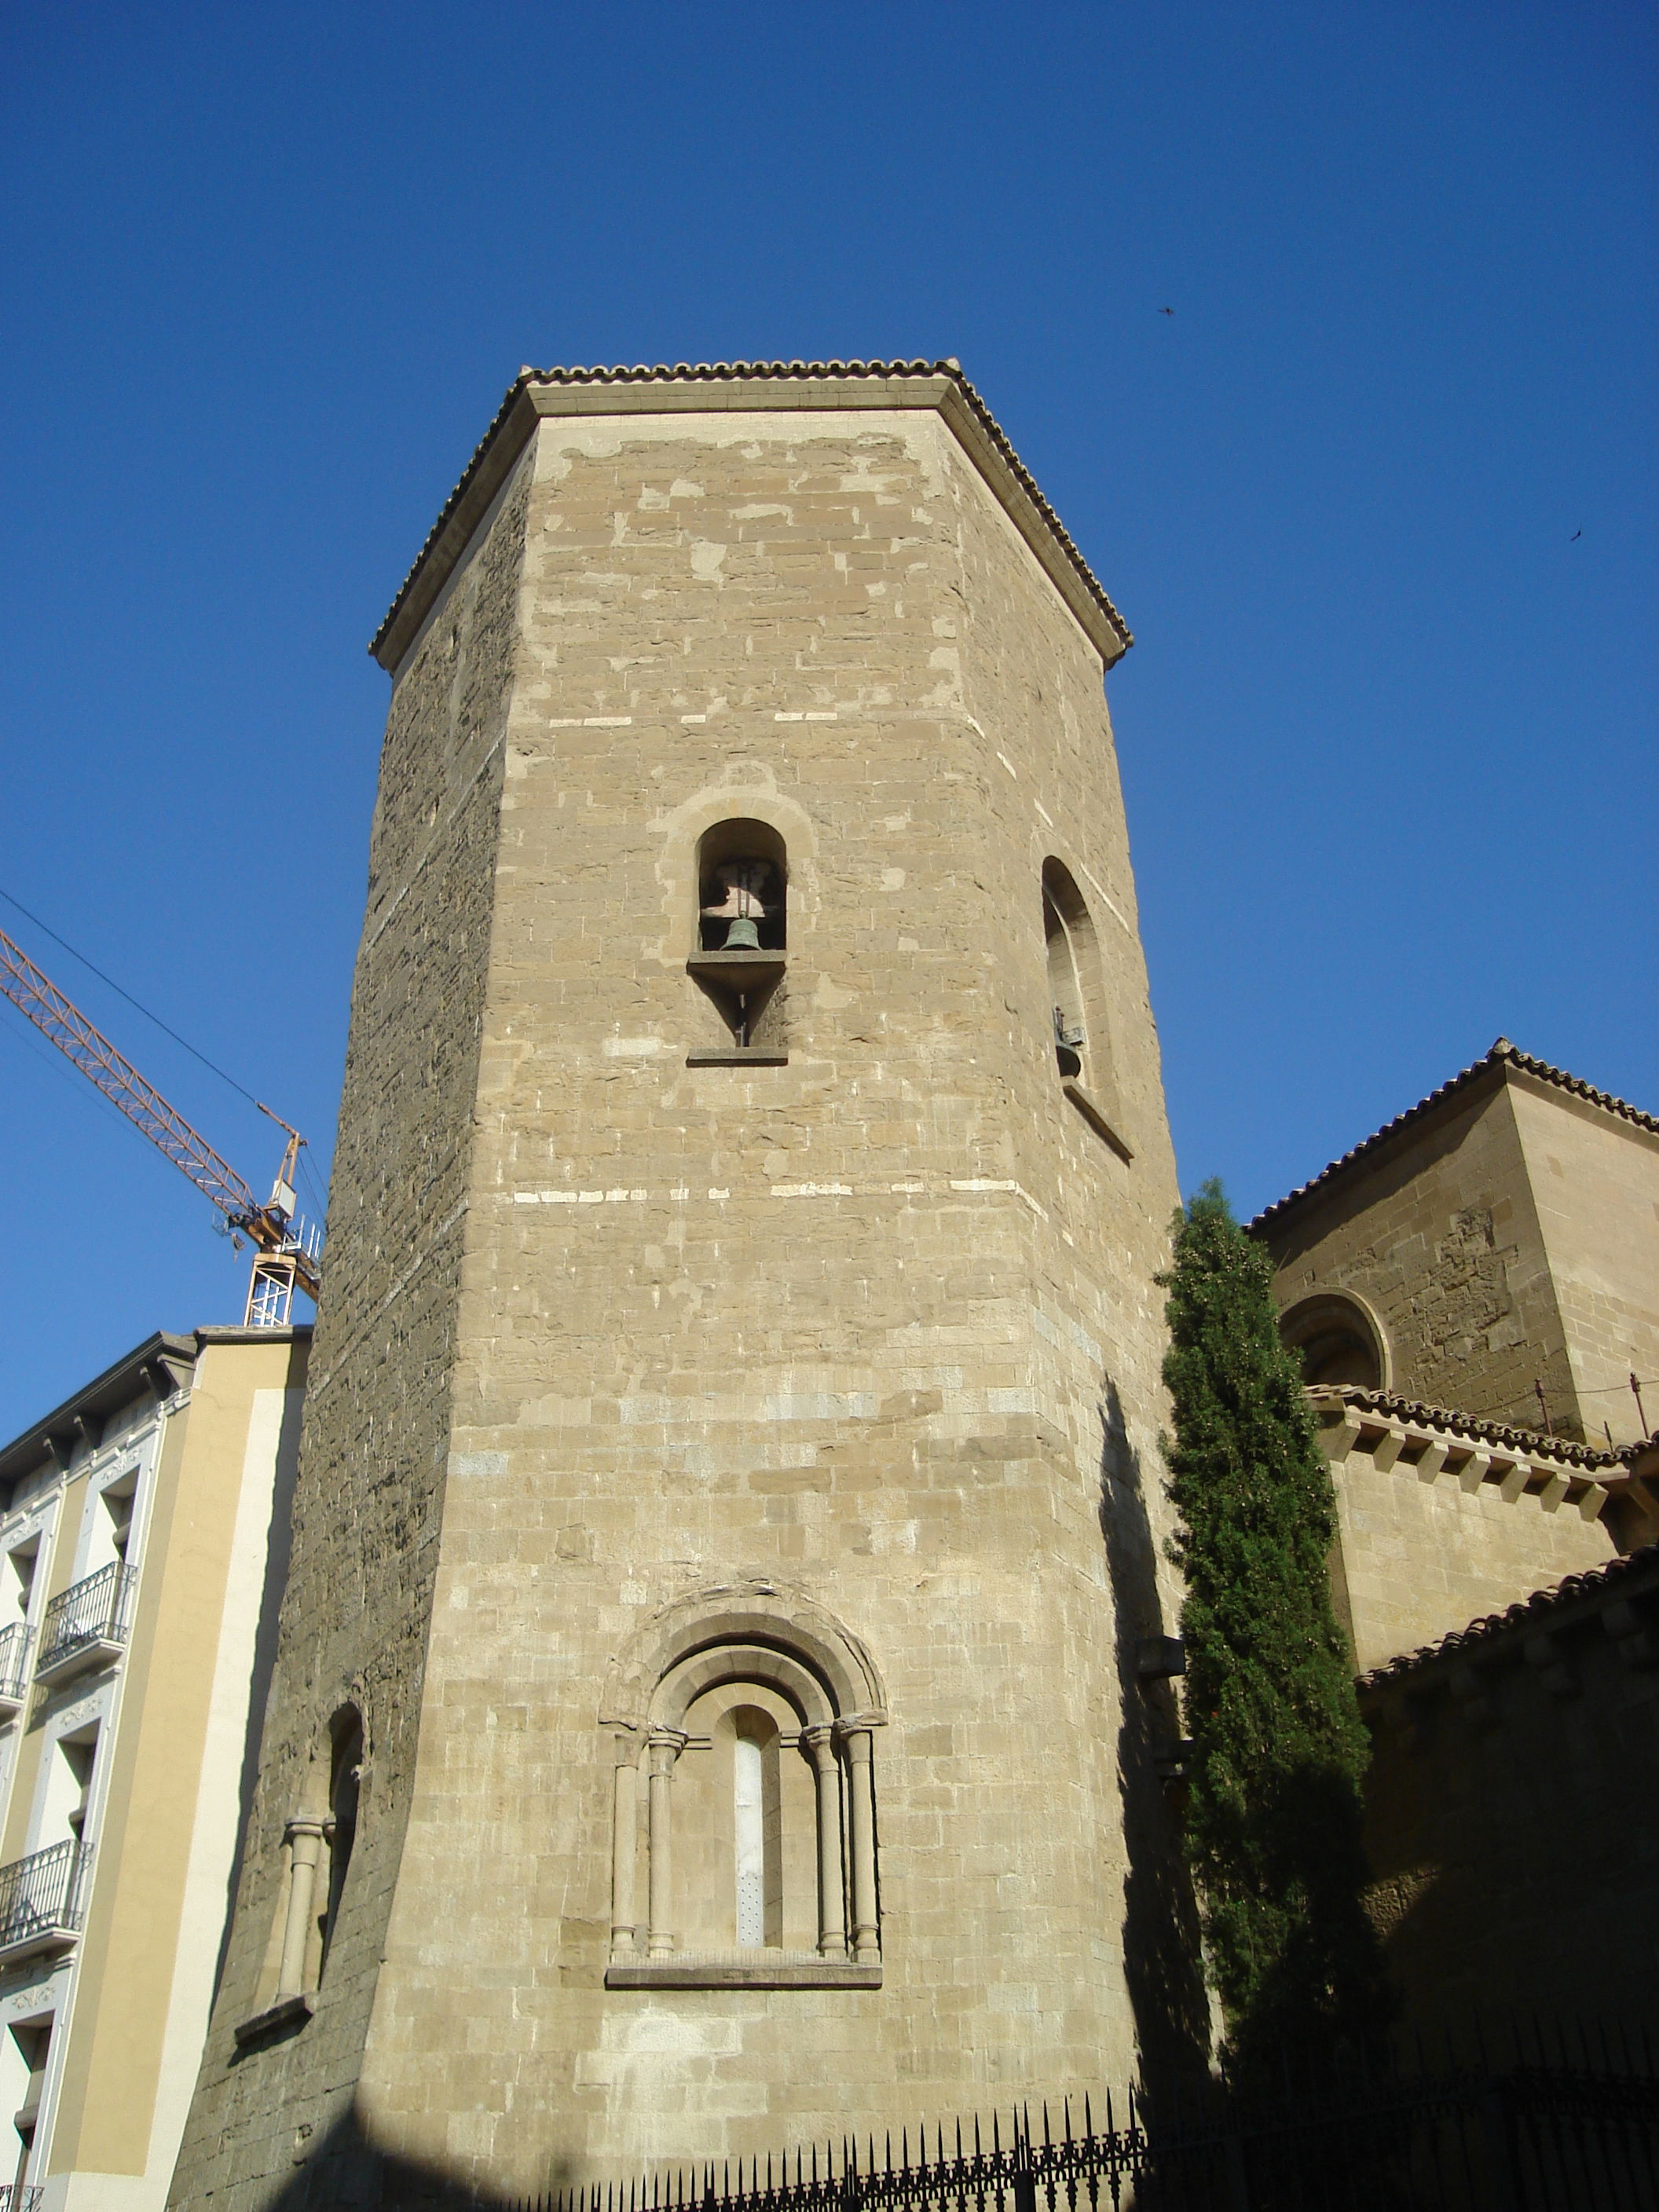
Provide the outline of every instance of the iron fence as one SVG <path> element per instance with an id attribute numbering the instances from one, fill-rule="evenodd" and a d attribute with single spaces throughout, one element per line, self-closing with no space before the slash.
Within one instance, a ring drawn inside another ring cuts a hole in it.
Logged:
<path id="1" fill-rule="evenodd" d="M 33 1938 L 78 1932 L 81 1925 L 91 1848 L 72 1840 L 61 1842 L 0 1868 L 0 1950 L 26 1942 Z"/>
<path id="2" fill-rule="evenodd" d="M 14 2184 L 0 2185 L 0 2212 L 38 2212 L 44 2198 L 44 2185 Z"/>
<path id="3" fill-rule="evenodd" d="M 84 1647 L 93 1644 L 125 1644 L 129 1630 L 131 1600 L 137 1583 L 137 1571 L 117 1561 L 71 1586 L 50 1601 L 43 1615 L 37 1672 L 48 1670 Z"/>
<path id="4" fill-rule="evenodd" d="M 1422 2049 L 1381 2054 L 1248 2093 L 1224 2081 L 1199 2081 L 1184 2092 L 1128 2094 L 994 2118 L 796 2148 L 785 2154 L 674 2171 L 521 2200 L 515 2212 L 1651 2212 L 1659 2203 L 1659 2081 L 1651 2039 L 1638 2033 L 1510 2033 L 1502 2057 L 1480 2047 L 1430 2063 Z"/>

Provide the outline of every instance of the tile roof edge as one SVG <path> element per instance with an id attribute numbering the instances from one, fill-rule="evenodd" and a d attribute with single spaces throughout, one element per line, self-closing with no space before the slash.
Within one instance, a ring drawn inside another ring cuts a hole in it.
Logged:
<path id="1" fill-rule="evenodd" d="M 1251 1234 L 1259 1234 L 1381 1145 L 1425 1116 L 1493 1069 L 1512 1068 L 1531 1075 L 1600 1108 L 1636 1127 L 1659 1135 L 1659 1119 L 1568 1073 L 1519 1050 L 1507 1037 L 1499 1037 L 1483 1056 L 1365 1138 L 1304 1183 L 1266 1206 L 1245 1225 Z"/>
<path id="2" fill-rule="evenodd" d="M 1133 643 L 1133 634 L 982 398 L 954 358 L 936 362 L 729 362 L 625 367 L 522 368 L 507 391 L 457 483 L 447 497 L 369 646 L 369 653 L 390 670 L 400 662 L 407 638 L 388 659 L 388 646 L 445 536 L 484 470 L 522 398 L 535 387 L 712 385 L 720 383 L 849 382 L 866 380 L 901 386 L 907 380 L 942 382 L 957 396 L 972 423 L 985 439 L 1030 506 L 1086 597 L 1117 642 L 1115 653 L 1102 653 L 1109 665 Z M 434 584 L 434 598 L 454 565 L 452 562 Z M 526 438 L 533 416 L 526 415 Z"/>
<path id="3" fill-rule="evenodd" d="M 1385 1420 L 1438 1428 L 1454 1435 L 1498 1444 L 1539 1458 L 1549 1457 L 1586 1470 L 1626 1470 L 1635 1455 L 1649 1447 L 1641 1441 L 1608 1449 L 1531 1431 L 1360 1385 L 1309 1385 L 1308 1395 L 1316 1411 L 1321 1402 L 1336 1401 L 1361 1411 L 1374 1413 Z"/>
<path id="4" fill-rule="evenodd" d="M 1651 1573 L 1659 1583 L 1659 1543 L 1609 1560 L 1601 1567 L 1566 1577 L 1497 1613 L 1480 1617 L 1412 1652 L 1401 1654 L 1357 1678 L 1360 1692 L 1379 1689 L 1423 1671 L 1431 1665 L 1524 1628 L 1536 1629 L 1543 1618 L 1582 1600 L 1599 1598 L 1607 1589 L 1628 1576 Z"/>

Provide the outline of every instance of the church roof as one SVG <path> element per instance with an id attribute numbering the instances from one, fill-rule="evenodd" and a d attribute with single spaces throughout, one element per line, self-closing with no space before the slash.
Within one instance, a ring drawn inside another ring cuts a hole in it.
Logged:
<path id="1" fill-rule="evenodd" d="M 1450 1659 L 1517 1632 L 1535 1632 L 1584 1600 L 1596 1606 L 1619 1585 L 1622 1595 L 1659 1583 L 1659 1545 L 1650 1545 L 1589 1571 L 1573 1575 L 1497 1613 L 1483 1616 L 1416 1650 L 1398 1656 L 1359 1678 L 1361 1689 L 1376 1688 L 1414 1674 L 1439 1660 Z"/>
<path id="2" fill-rule="evenodd" d="M 433 527 L 368 649 L 388 670 L 395 668 L 540 415 L 832 408 L 895 409 L 932 406 L 945 416 L 1109 665 L 1130 647 L 1133 635 L 958 362 L 947 361 L 735 362 L 520 370 Z"/>
<path id="3" fill-rule="evenodd" d="M 1501 1036 L 1481 1058 L 1377 1130 L 1310 1180 L 1263 1209 L 1248 1225 L 1254 1234 L 1268 1231 L 1291 1210 L 1404 1130 L 1424 1119 L 1498 1069 L 1514 1069 L 1531 1075 L 1609 1112 L 1638 1127 L 1659 1134 L 1659 1119 L 1568 1073 L 1521 1051 Z"/>
<path id="4" fill-rule="evenodd" d="M 1352 1384 L 1310 1385 L 1307 1394 L 1316 1410 L 1340 1406 L 1389 1424 L 1434 1429 L 1455 1437 L 1589 1470 L 1627 1468 L 1635 1454 L 1646 1447 L 1638 1443 L 1607 1449 L 1407 1398 L 1399 1395 Z"/>

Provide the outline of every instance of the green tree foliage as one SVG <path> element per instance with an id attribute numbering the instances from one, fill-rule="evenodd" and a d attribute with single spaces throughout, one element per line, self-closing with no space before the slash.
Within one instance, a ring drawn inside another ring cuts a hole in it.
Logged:
<path id="1" fill-rule="evenodd" d="M 1334 1494 L 1294 1360 L 1279 1342 L 1268 1254 L 1237 1224 L 1218 1182 L 1207 1183 L 1178 1216 L 1167 1310 L 1171 1340 L 1163 1370 L 1174 1404 L 1175 1439 L 1164 1443 L 1180 1526 L 1171 1548 L 1185 1576 L 1186 1721 L 1192 1741 L 1186 1828 L 1192 1869 L 1203 1899 L 1208 1967 L 1224 2008 L 1229 2066 L 1238 2079 L 1276 2072 L 1284 2056 L 1322 2057 L 1335 2044 L 1372 2034 L 1389 2012 L 1376 1940 L 1363 1908 L 1360 1784 L 1370 1752 L 1353 1687 L 1352 1653 L 1332 1609 L 1327 1564 L 1334 1531 Z"/>

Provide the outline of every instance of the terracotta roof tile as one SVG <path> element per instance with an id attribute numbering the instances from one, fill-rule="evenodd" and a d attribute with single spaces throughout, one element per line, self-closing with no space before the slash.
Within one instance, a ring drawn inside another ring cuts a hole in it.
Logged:
<path id="1" fill-rule="evenodd" d="M 1651 1578 L 1659 1584 L 1659 1545 L 1650 1545 L 1590 1571 L 1570 1576 L 1498 1613 L 1482 1617 L 1413 1652 L 1399 1656 L 1358 1678 L 1361 1689 L 1379 1687 L 1415 1674 L 1434 1662 L 1460 1654 L 1522 1629 L 1536 1629 L 1555 1613 L 1582 1600 L 1600 1598 L 1609 1588 L 1629 1578 Z"/>
<path id="2" fill-rule="evenodd" d="M 1623 1469 L 1645 1445 L 1637 1442 L 1610 1450 L 1488 1419 L 1356 1385 L 1314 1385 L 1309 1392 L 1314 1402 L 1336 1401 L 1390 1422 L 1434 1427 L 1455 1435 L 1590 1469 Z"/>

